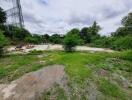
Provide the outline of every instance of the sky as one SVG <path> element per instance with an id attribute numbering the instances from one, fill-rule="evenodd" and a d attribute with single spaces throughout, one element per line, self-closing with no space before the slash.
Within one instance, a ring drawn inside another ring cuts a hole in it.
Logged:
<path id="1" fill-rule="evenodd" d="M 55 33 L 64 34 L 70 30 L 70 29 L 75 28 L 81 29 L 81 28 L 90 26 L 95 20 L 100 25 L 102 29 L 100 32 L 101 35 L 108 35 L 112 32 L 114 32 L 117 28 L 121 26 L 121 19 L 125 16 L 130 12 L 132 11 L 132 0 L 21 0 L 22 9 L 24 18 L 25 28 L 29 30 L 30 32 L 38 34 L 53 34 Z M 11 5 L 7 3 L 3 0 L 0 0 L 0 7 L 1 5 L 4 9 L 8 9 Z"/>

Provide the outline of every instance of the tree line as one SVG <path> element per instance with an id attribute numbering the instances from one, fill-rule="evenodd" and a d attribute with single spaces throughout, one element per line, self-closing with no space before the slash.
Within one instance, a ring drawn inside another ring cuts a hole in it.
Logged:
<path id="1" fill-rule="evenodd" d="M 123 27 L 119 27 L 115 32 L 111 33 L 111 36 L 102 36 L 98 33 L 101 29 L 101 28 L 97 23 L 95 20 L 92 25 L 88 27 L 85 27 L 80 30 L 76 28 L 70 30 L 67 34 L 63 35 L 55 34 L 51 35 L 51 36 L 47 34 L 43 35 L 31 34 L 28 30 L 19 28 L 19 27 L 14 26 L 10 25 L 4 25 L 4 24 L 6 21 L 6 14 L 2 8 L 0 6 L 0 51 L 2 55 L 3 50 L 3 47 L 10 44 L 12 45 L 23 44 L 28 44 L 26 43 L 35 44 L 49 43 L 56 44 L 63 44 L 64 47 L 66 51 L 73 51 L 76 45 L 87 45 L 91 46 L 98 47 L 110 48 L 118 50 L 128 49 L 132 49 L 132 13 L 130 13 L 121 20 L 122 26 Z"/>

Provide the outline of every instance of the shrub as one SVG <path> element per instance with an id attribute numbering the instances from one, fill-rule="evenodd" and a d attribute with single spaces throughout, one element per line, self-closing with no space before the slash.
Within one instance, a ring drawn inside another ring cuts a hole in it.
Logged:
<path id="1" fill-rule="evenodd" d="M 29 54 L 36 55 L 42 54 L 44 52 L 40 50 L 32 50 L 32 52 L 31 50 Z"/>
<path id="2" fill-rule="evenodd" d="M 50 42 L 54 44 L 61 44 L 62 43 L 62 39 L 64 39 L 58 34 L 53 34 L 50 38 Z"/>
<path id="3" fill-rule="evenodd" d="M 25 42 L 36 44 L 39 44 L 43 42 L 43 40 L 41 36 L 37 35 L 32 35 L 34 36 L 29 36 L 25 38 Z"/>
<path id="4" fill-rule="evenodd" d="M 129 60 L 132 61 L 132 50 L 125 50 L 127 51 L 123 51 L 121 54 L 120 58 L 125 60 Z"/>
<path id="5" fill-rule="evenodd" d="M 98 47 L 111 48 L 112 44 L 112 43 L 115 39 L 111 37 L 96 37 L 92 38 L 92 41 L 91 46 Z"/>
<path id="6" fill-rule="evenodd" d="M 3 49 L 6 44 L 7 46 L 8 41 L 7 43 L 7 40 L 1 31 L 0 32 L 0 56 L 4 55 L 3 54 Z"/>
<path id="7" fill-rule="evenodd" d="M 76 34 L 67 34 L 64 39 L 63 44 L 65 51 L 69 52 L 74 51 L 75 47 L 78 45 L 82 44 L 83 42 L 83 40 Z"/>
<path id="8" fill-rule="evenodd" d="M 132 35 L 127 35 L 129 36 L 121 37 L 116 38 L 116 39 L 112 44 L 112 48 L 117 50 L 121 50 L 132 49 Z"/>

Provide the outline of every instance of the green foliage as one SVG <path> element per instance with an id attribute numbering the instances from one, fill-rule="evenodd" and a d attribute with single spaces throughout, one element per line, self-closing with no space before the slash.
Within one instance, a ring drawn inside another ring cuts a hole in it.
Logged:
<path id="1" fill-rule="evenodd" d="M 81 31 L 81 38 L 83 39 L 85 43 L 90 43 L 91 41 L 91 33 L 89 31 L 90 29 L 86 27 L 84 27 Z"/>
<path id="2" fill-rule="evenodd" d="M 69 52 L 74 51 L 75 47 L 78 45 L 82 44 L 83 42 L 83 41 L 78 35 L 74 34 L 67 34 L 64 39 L 63 44 L 65 51 Z"/>
<path id="3" fill-rule="evenodd" d="M 112 35 L 117 37 L 120 36 L 132 35 L 132 27 L 119 27 L 115 33 Z"/>
<path id="4" fill-rule="evenodd" d="M 99 35 L 98 34 L 98 33 L 101 29 L 99 25 L 98 26 L 96 22 L 95 21 L 91 27 L 85 27 L 81 30 L 80 34 L 81 32 L 81 37 L 84 41 L 86 43 L 91 43 L 92 38 Z"/>
<path id="5" fill-rule="evenodd" d="M 4 33 L 0 31 L 0 55 L 1 57 L 4 52 L 3 51 L 4 46 L 8 44 L 7 40 L 3 34 Z"/>
<path id="6" fill-rule="evenodd" d="M 50 36 L 47 34 L 43 35 L 42 34 L 43 43 L 49 43 L 50 41 Z"/>
<path id="7" fill-rule="evenodd" d="M 6 22 L 6 14 L 0 6 L 0 24 L 2 24 Z"/>
<path id="8" fill-rule="evenodd" d="M 25 41 L 29 43 L 38 44 L 39 44 L 43 43 L 43 39 L 42 36 L 38 35 L 32 35 L 34 36 L 29 36 L 25 38 Z"/>
<path id="9" fill-rule="evenodd" d="M 30 35 L 30 34 L 27 30 L 18 28 L 19 27 L 15 27 L 15 28 L 12 32 L 12 39 L 16 41 L 24 41 L 25 37 L 31 36 Z"/>
<path id="10" fill-rule="evenodd" d="M 94 35 L 98 35 L 98 33 L 101 29 L 101 28 L 97 23 L 95 20 L 93 24 L 91 27 L 91 34 Z"/>
<path id="11" fill-rule="evenodd" d="M 122 22 L 123 27 L 119 27 L 115 33 L 112 35 L 117 36 L 121 36 L 132 35 L 132 13 L 129 13 L 128 15 L 123 18 L 121 24 Z"/>
<path id="12" fill-rule="evenodd" d="M 50 42 L 56 44 L 61 44 L 62 42 L 62 37 L 58 34 L 52 34 L 54 35 L 50 36 Z"/>
<path id="13" fill-rule="evenodd" d="M 112 44 L 112 42 L 116 39 L 112 37 L 108 37 L 102 36 L 104 37 L 93 37 L 92 39 L 92 43 L 90 45 L 94 47 L 98 47 L 111 48 Z"/>
<path id="14" fill-rule="evenodd" d="M 123 51 L 120 56 L 121 59 L 128 60 L 132 61 L 132 50 L 125 50 L 127 51 Z"/>
<path id="15" fill-rule="evenodd" d="M 117 37 L 115 41 L 113 41 L 112 46 L 113 49 L 119 50 L 128 49 L 132 49 L 132 36 L 130 35 L 123 37 Z"/>
<path id="16" fill-rule="evenodd" d="M 67 33 L 67 34 L 71 34 L 80 36 L 80 30 L 75 28 L 74 28 L 72 30 Z"/>
<path id="17" fill-rule="evenodd" d="M 35 55 L 42 54 L 44 52 L 40 50 L 32 50 L 32 52 L 31 50 L 29 54 Z"/>
<path id="18" fill-rule="evenodd" d="M 132 12 L 129 13 L 129 14 L 122 19 L 122 25 L 124 25 L 126 27 L 132 27 Z"/>
<path id="19" fill-rule="evenodd" d="M 102 37 L 98 37 L 92 38 L 92 43 L 90 45 L 94 47 L 99 47 L 110 48 L 116 50 L 121 50 L 132 49 L 132 35 L 127 35 L 123 37 L 104 37 L 106 36 Z"/>

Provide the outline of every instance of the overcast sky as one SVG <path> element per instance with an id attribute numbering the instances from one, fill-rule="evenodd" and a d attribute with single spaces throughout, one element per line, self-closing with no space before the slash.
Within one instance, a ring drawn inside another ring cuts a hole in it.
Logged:
<path id="1" fill-rule="evenodd" d="M 100 26 L 102 27 L 102 31 L 99 32 L 102 34 L 108 35 L 111 32 L 115 31 L 121 24 L 120 24 L 122 17 L 127 15 L 129 13 L 128 12 L 132 11 L 132 0 L 21 0 L 22 7 L 25 24 L 25 27 L 33 33 L 42 34 L 48 33 L 49 34 L 58 33 L 63 34 L 65 33 L 72 28 L 79 28 L 79 29 L 85 26 L 86 27 L 92 24 L 94 22 L 92 21 L 97 21 Z M 0 0 L 1 1 L 4 1 L 1 3 L 0 5 L 6 9 L 9 7 L 9 4 L 5 4 L 4 0 Z"/>

